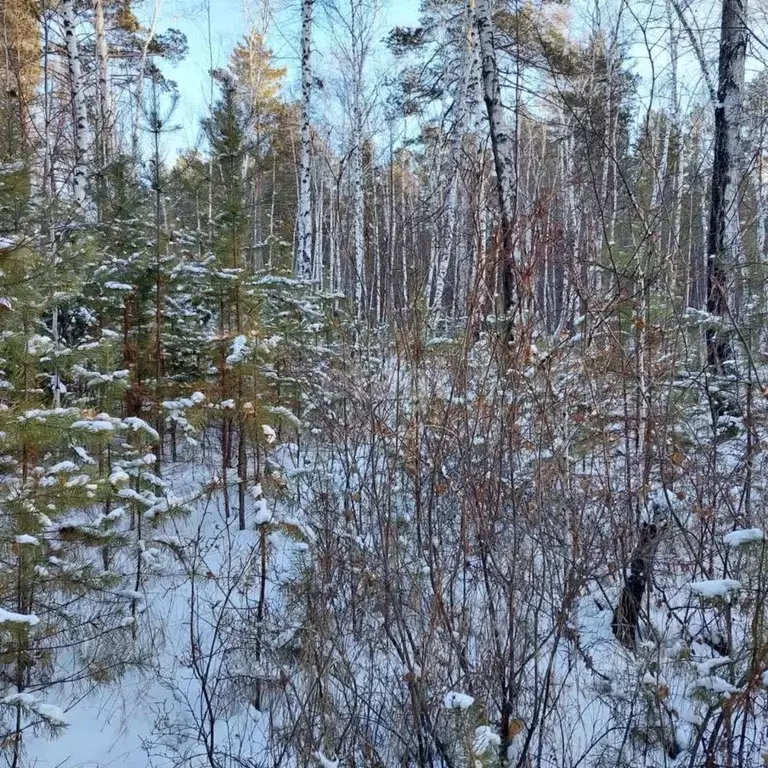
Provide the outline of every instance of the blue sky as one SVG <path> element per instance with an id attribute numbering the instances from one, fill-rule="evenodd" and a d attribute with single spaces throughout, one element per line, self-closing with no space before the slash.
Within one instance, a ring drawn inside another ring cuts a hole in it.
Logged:
<path id="1" fill-rule="evenodd" d="M 225 66 L 235 45 L 246 33 L 246 26 L 243 0 L 211 0 L 211 46 L 209 46 L 206 0 L 161 0 L 157 31 L 172 27 L 179 29 L 187 36 L 189 52 L 185 60 L 175 68 L 166 67 L 166 74 L 177 82 L 180 93 L 180 101 L 174 121 L 181 128 L 174 134 L 165 138 L 166 148 L 171 151 L 196 144 L 200 138 L 200 118 L 206 113 L 210 97 L 209 71 L 212 57 L 214 67 Z M 279 64 L 288 68 L 286 87 L 289 95 L 296 96 L 298 92 L 298 49 L 301 13 L 299 0 L 273 0 L 271 5 L 278 9 L 273 13 L 268 40 Z M 396 25 L 415 25 L 418 21 L 419 0 L 382 0 L 379 37 L 383 37 L 387 30 Z M 322 11 L 317 11 L 315 50 L 315 70 L 322 72 L 333 61 L 324 53 L 327 48 L 327 33 L 323 28 Z M 142 22 L 148 23 L 152 13 L 153 0 L 147 0 L 142 7 Z M 251 6 L 258 9 L 258 0 L 251 0 Z"/>

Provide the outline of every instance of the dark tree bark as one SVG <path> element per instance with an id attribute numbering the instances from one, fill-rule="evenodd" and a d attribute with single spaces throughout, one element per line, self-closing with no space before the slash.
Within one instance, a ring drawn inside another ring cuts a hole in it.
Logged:
<path id="1" fill-rule="evenodd" d="M 739 247 L 739 170 L 741 145 L 740 134 L 742 122 L 746 54 L 749 36 L 746 20 L 746 0 L 723 0 L 722 13 L 717 98 L 715 105 L 715 135 L 707 257 L 707 311 L 720 320 L 720 327 L 709 327 L 706 332 L 707 357 L 709 366 L 718 373 L 723 371 L 723 362 L 733 357 L 728 335 L 723 328 L 727 310 L 727 272 L 736 266 Z"/>
<path id="2" fill-rule="evenodd" d="M 643 523 L 640 530 L 640 538 L 629 565 L 625 572 L 625 578 L 619 604 L 614 614 L 612 625 L 614 634 L 619 641 L 630 650 L 634 649 L 639 615 L 642 599 L 650 579 L 651 568 L 659 532 L 658 525 Z"/>
<path id="3" fill-rule="evenodd" d="M 480 47 L 483 93 L 489 123 L 490 137 L 496 175 L 497 194 L 499 199 L 501 238 L 502 298 L 504 313 L 510 315 L 515 299 L 514 251 L 512 226 L 516 207 L 512 145 L 513 139 L 504 119 L 493 30 L 492 0 L 478 0 L 475 19 Z"/>

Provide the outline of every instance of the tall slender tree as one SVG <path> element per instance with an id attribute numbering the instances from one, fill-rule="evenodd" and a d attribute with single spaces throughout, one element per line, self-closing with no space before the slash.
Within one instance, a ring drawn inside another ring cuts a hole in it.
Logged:
<path id="1" fill-rule="evenodd" d="M 492 10 L 492 0 L 478 0 L 475 17 L 481 54 L 483 95 L 489 123 L 490 137 L 496 174 L 496 187 L 500 213 L 501 243 L 501 282 L 503 309 L 507 314 L 511 311 L 515 300 L 515 273 L 513 237 L 514 217 L 516 212 L 515 185 L 515 171 L 513 163 L 513 136 L 508 127 L 504 115 L 494 35 L 494 22 Z"/>
<path id="2" fill-rule="evenodd" d="M 62 0 L 60 11 L 65 40 L 73 118 L 72 126 L 73 130 L 74 159 L 73 178 L 74 200 L 78 208 L 85 202 L 87 182 L 87 160 L 86 156 L 88 148 L 87 125 L 88 121 L 85 89 L 77 31 L 77 21 L 74 4 L 74 0 Z"/>
<path id="3" fill-rule="evenodd" d="M 310 107 L 312 84 L 311 51 L 313 6 L 315 0 L 303 0 L 302 7 L 301 68 L 301 124 L 298 211 L 298 252 L 296 262 L 296 274 L 307 281 L 313 277 L 312 261 L 313 251 L 313 242 L 311 200 L 311 141 Z"/>
<path id="4" fill-rule="evenodd" d="M 746 56 L 749 38 L 746 0 L 723 0 L 722 9 L 718 75 L 717 100 L 715 104 L 715 131 L 707 253 L 707 310 L 714 318 L 706 332 L 707 361 L 714 370 L 722 372 L 724 363 L 732 357 L 731 344 L 724 326 L 728 319 L 728 274 L 739 263 L 741 237 L 739 215 L 741 176 L 741 134 L 742 130 Z"/>

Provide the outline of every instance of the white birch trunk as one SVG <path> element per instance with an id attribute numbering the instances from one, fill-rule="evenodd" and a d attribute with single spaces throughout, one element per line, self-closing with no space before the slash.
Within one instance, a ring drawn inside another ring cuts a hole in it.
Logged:
<path id="1" fill-rule="evenodd" d="M 766 101 L 762 96 L 759 101 L 759 110 L 755 120 L 757 124 L 756 131 L 757 135 L 753 148 L 755 160 L 751 173 L 755 199 L 755 260 L 760 270 L 759 274 L 763 277 L 766 258 L 766 222 L 765 165 L 764 159 L 765 149 L 765 109 Z M 754 299 L 758 302 L 757 311 L 764 316 L 768 305 L 768 293 L 763 280 L 759 280 L 759 288 L 755 291 Z"/>
<path id="2" fill-rule="evenodd" d="M 497 181 L 497 190 L 502 217 L 510 225 L 513 215 L 514 170 L 513 165 L 512 138 L 504 118 L 494 42 L 491 0 L 477 0 L 476 22 L 481 59 L 483 94 L 489 120 Z"/>
<path id="3" fill-rule="evenodd" d="M 297 276 L 303 279 L 313 279 L 312 268 L 312 235 L 311 194 L 311 139 L 310 106 L 312 75 L 311 70 L 311 31 L 314 0 L 303 0 L 302 30 L 301 77 L 302 100 L 301 107 L 301 138 L 299 180 L 298 219 L 298 256 L 296 266 Z"/>
<path id="4" fill-rule="evenodd" d="M 656 152 L 653 153 L 654 165 L 654 180 L 651 204 L 652 212 L 657 213 L 662 203 L 662 195 L 667 174 L 669 142 L 669 132 L 666 120 L 663 125 L 659 125 L 659 148 L 658 158 Z"/>
<path id="5" fill-rule="evenodd" d="M 401 259 L 403 282 L 402 295 L 403 299 L 402 310 L 408 306 L 409 298 L 409 281 L 407 255 L 406 242 L 407 244 L 405 224 L 407 220 L 406 213 L 407 196 L 406 191 L 406 176 L 409 175 L 409 168 L 407 162 L 402 165 L 401 174 L 401 232 L 402 238 Z"/>
<path id="6" fill-rule="evenodd" d="M 113 111 L 112 104 L 111 81 L 109 69 L 109 56 L 105 28 L 103 0 L 92 0 L 94 30 L 95 34 L 95 44 L 98 72 L 98 92 L 99 102 L 100 140 L 102 156 L 100 160 L 104 167 L 110 162 L 112 151 L 112 143 Z"/>
<path id="7" fill-rule="evenodd" d="M 85 202 L 87 179 L 86 164 L 87 142 L 87 112 L 76 28 L 76 21 L 73 0 L 62 0 L 60 8 L 65 39 L 73 114 L 74 164 L 73 179 L 75 204 L 79 207 Z"/>
<path id="8" fill-rule="evenodd" d="M 502 253 L 502 293 L 504 314 L 508 314 L 514 302 L 514 256 L 512 242 L 512 229 L 516 206 L 515 195 L 516 185 L 513 158 L 513 140 L 504 118 L 495 48 L 491 0 L 477 0 L 476 21 L 481 58 L 483 92 L 490 129 L 490 136 L 496 174 L 496 185 L 501 217 Z"/>
<path id="9" fill-rule="evenodd" d="M 324 184 L 322 178 L 319 181 L 319 188 L 317 192 L 317 201 L 315 215 L 315 227 L 316 237 L 313 238 L 313 257 L 315 281 L 322 291 L 323 285 L 323 248 L 324 242 L 323 238 L 324 208 Z"/>
<path id="10" fill-rule="evenodd" d="M 468 92 L 471 79 L 475 73 L 472 63 L 474 13 L 473 0 L 467 0 L 465 8 L 466 44 L 463 48 L 459 63 L 459 70 L 461 74 L 457 98 L 450 157 L 451 172 L 445 206 L 446 242 L 437 269 L 432 307 L 434 313 L 439 317 L 443 304 L 446 278 L 453 253 L 456 231 L 456 211 L 461 154 L 466 129 Z M 458 290 L 458 286 L 454 286 L 454 296 Z"/>
<path id="11" fill-rule="evenodd" d="M 363 153 L 364 135 L 362 94 L 365 51 L 363 36 L 362 20 L 359 14 L 363 11 L 358 0 L 350 0 L 350 32 L 352 79 L 351 83 L 352 93 L 352 151 L 351 164 L 353 207 L 352 214 L 354 261 L 354 293 L 357 317 L 362 317 L 365 307 L 365 264 L 364 222 L 365 210 Z"/>
<path id="12" fill-rule="evenodd" d="M 334 191 L 335 185 L 331 184 L 329 188 L 329 271 L 330 291 L 334 294 L 338 291 L 339 281 L 337 274 L 337 231 L 338 201 L 334 206 Z"/>
<path id="13" fill-rule="evenodd" d="M 353 153 L 352 171 L 353 175 L 353 222 L 355 281 L 355 298 L 358 317 L 362 316 L 364 308 L 364 285 L 365 281 L 364 266 L 364 194 L 363 161 L 361 119 L 358 122 L 359 109 L 356 105 L 355 112 L 355 147 Z"/>
<path id="14" fill-rule="evenodd" d="M 277 193 L 276 188 L 276 177 L 277 157 L 276 154 L 273 158 L 271 177 L 271 193 L 270 204 L 269 227 L 268 267 L 272 270 L 275 222 Z"/>
<path id="15" fill-rule="evenodd" d="M 605 217 L 604 212 L 608 206 L 608 183 L 610 166 L 613 159 L 611 144 L 613 133 L 612 127 L 614 122 L 613 87 L 613 55 L 612 46 L 609 46 L 606 52 L 606 86 L 605 90 L 606 116 L 603 141 L 606 149 L 603 163 L 598 204 L 598 215 L 595 222 L 595 250 L 596 260 L 594 282 L 598 296 L 602 296 L 607 287 L 603 268 L 603 249 L 605 237 Z"/>
<path id="16" fill-rule="evenodd" d="M 731 313 L 738 313 L 738 307 L 728 307 L 728 275 L 741 261 L 741 246 L 739 212 L 741 178 L 741 131 L 743 123 L 743 106 L 746 56 L 750 35 L 747 20 L 746 0 L 723 0 L 722 11 L 717 100 L 715 107 L 715 136 L 713 160 L 712 190 L 710 204 L 710 224 L 708 236 L 707 312 L 724 319 Z M 728 335 L 710 327 L 706 332 L 708 364 L 720 372 L 726 359 L 731 359 L 732 351 Z"/>
<path id="17" fill-rule="evenodd" d="M 755 186 L 756 208 L 756 244 L 757 258 L 760 264 L 765 262 L 766 234 L 766 206 L 765 193 L 764 132 L 764 115 L 761 114 L 754 180 Z"/>
<path id="18" fill-rule="evenodd" d="M 702 253 L 699 265 L 692 265 L 693 278 L 698 304 L 698 308 L 704 308 L 706 304 L 706 285 L 708 266 L 707 245 L 709 237 L 709 221 L 705 195 L 701 192 L 699 204 L 699 214 L 701 223 L 702 239 Z"/>
<path id="19" fill-rule="evenodd" d="M 669 26 L 670 84 L 670 113 L 672 124 L 672 135 L 677 156 L 673 192 L 674 210 L 670 230 L 668 259 L 671 263 L 672 280 L 670 282 L 674 292 L 685 296 L 685 286 L 680 286 L 679 276 L 685 272 L 679 266 L 680 258 L 682 211 L 683 185 L 685 168 L 685 149 L 682 139 L 682 125 L 681 127 L 678 81 L 678 47 L 680 34 L 675 24 L 675 18 L 670 0 L 666 0 L 666 7 Z"/>

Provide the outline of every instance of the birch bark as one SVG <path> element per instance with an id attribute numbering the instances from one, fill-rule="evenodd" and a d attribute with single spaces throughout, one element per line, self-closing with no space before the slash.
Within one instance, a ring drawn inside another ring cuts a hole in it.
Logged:
<path id="1" fill-rule="evenodd" d="M 303 0 L 302 28 L 301 79 L 302 100 L 301 107 L 301 134 L 298 213 L 298 241 L 297 276 L 306 280 L 313 279 L 312 268 L 313 238 L 311 206 L 311 140 L 310 107 L 312 74 L 311 69 L 311 32 L 314 0 Z"/>
<path id="2" fill-rule="evenodd" d="M 715 107 L 715 134 L 707 256 L 707 311 L 724 322 L 727 312 L 727 272 L 736 265 L 740 248 L 739 205 L 739 174 L 741 143 L 740 134 L 743 121 L 743 105 L 746 53 L 750 34 L 746 21 L 746 0 L 723 0 L 717 96 Z M 707 363 L 716 370 L 722 371 L 724 362 L 732 356 L 727 334 L 720 328 L 711 327 L 706 330 Z"/>
<path id="3" fill-rule="evenodd" d="M 450 163 L 451 171 L 445 207 L 445 215 L 447 239 L 437 268 L 433 303 L 432 308 L 434 314 L 439 315 L 443 307 L 446 277 L 453 253 L 457 229 L 456 214 L 459 174 L 461 162 L 461 152 L 465 136 L 468 110 L 468 93 L 470 89 L 470 82 L 475 73 L 472 63 L 473 47 L 473 28 L 475 21 L 473 0 L 467 0 L 465 7 L 466 42 L 462 49 L 459 65 L 461 74 L 456 102 L 456 115 L 453 128 Z M 454 295 L 458 290 L 457 284 L 454 288 Z"/>
<path id="4" fill-rule="evenodd" d="M 100 161 L 104 167 L 110 162 L 112 151 L 112 98 L 109 68 L 109 55 L 105 29 L 103 0 L 92 0 L 93 18 L 98 75 L 98 89 L 100 133 L 99 140 L 102 154 Z"/>
<path id="5" fill-rule="evenodd" d="M 494 38 L 491 0 L 478 0 L 476 11 L 476 25 L 481 56 L 483 95 L 488 117 L 496 177 L 496 183 L 500 212 L 502 252 L 502 291 L 503 309 L 508 315 L 514 303 L 514 258 L 512 244 L 512 229 L 515 206 L 514 193 L 513 140 L 504 119 Z"/>
<path id="6" fill-rule="evenodd" d="M 87 142 L 87 111 L 76 27 L 76 20 L 73 0 L 63 0 L 60 7 L 66 47 L 73 115 L 74 164 L 73 179 L 75 205 L 80 207 L 85 201 L 87 179 L 86 164 Z"/>

